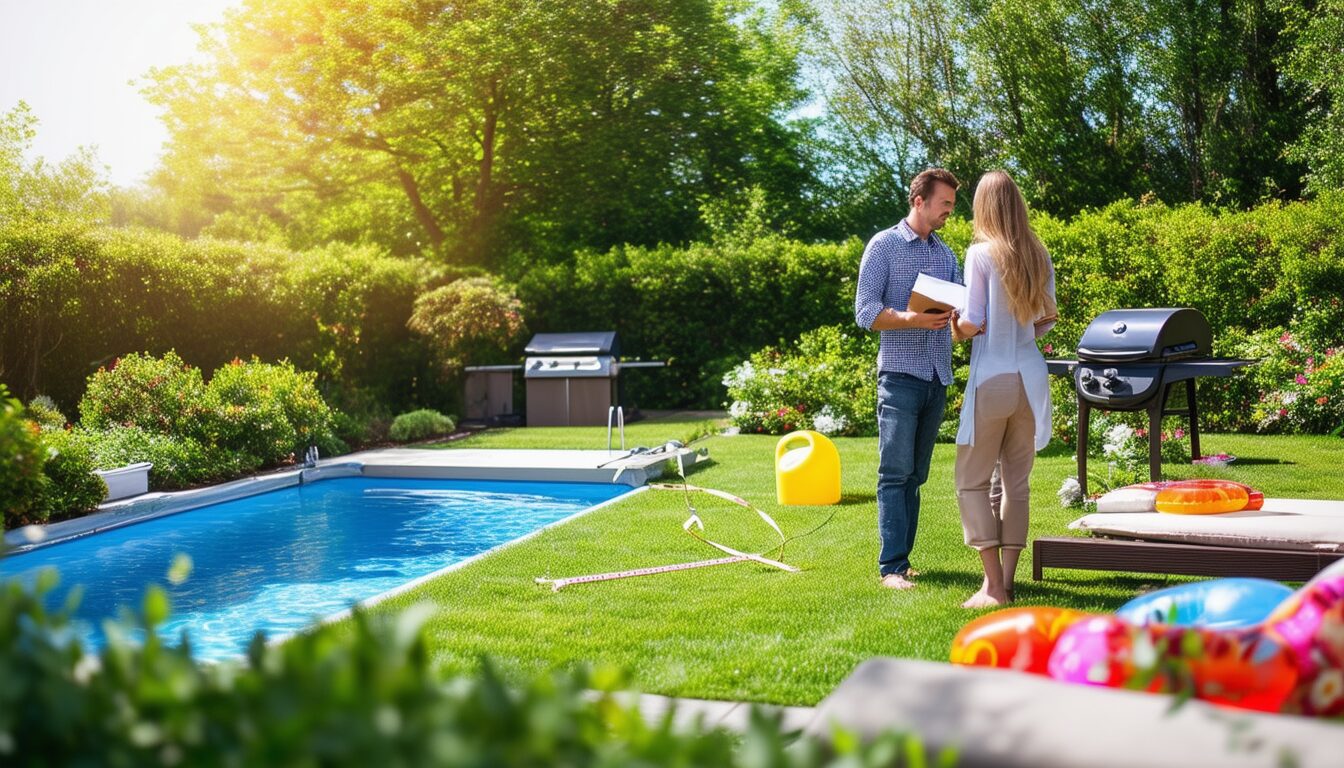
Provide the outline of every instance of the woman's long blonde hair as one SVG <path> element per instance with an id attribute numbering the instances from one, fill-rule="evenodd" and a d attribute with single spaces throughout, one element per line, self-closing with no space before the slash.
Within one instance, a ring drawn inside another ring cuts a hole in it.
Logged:
<path id="1" fill-rule="evenodd" d="M 1002 280 L 1012 313 L 1019 323 L 1028 324 L 1057 312 L 1048 290 L 1051 268 L 1049 255 L 1030 225 L 1025 201 L 1019 189 L 1010 176 L 1002 171 L 991 171 L 980 178 L 973 199 L 973 226 L 974 242 L 986 242 Z"/>

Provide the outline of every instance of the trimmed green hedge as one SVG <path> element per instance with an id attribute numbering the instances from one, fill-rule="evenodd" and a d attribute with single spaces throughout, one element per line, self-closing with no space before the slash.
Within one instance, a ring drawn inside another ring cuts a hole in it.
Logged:
<path id="1" fill-rule="evenodd" d="M 1061 322 L 1042 343 L 1048 357 L 1070 356 L 1090 320 L 1108 309 L 1129 307 L 1193 307 L 1203 312 L 1214 329 L 1214 354 L 1258 359 L 1264 362 L 1231 379 L 1204 379 L 1199 383 L 1201 419 L 1206 430 L 1344 431 L 1344 396 L 1338 389 L 1344 378 L 1344 192 L 1294 204 L 1272 203 L 1247 212 L 1227 212 L 1196 205 L 1174 207 L 1125 202 L 1081 214 L 1067 223 L 1040 214 L 1034 222 L 1056 265 Z M 729 371 L 775 340 L 739 351 L 738 340 L 760 333 L 759 318 L 713 308 L 734 306 L 728 297 L 708 302 L 699 334 L 714 341 L 688 353 L 714 372 L 725 350 L 737 351 L 728 362 Z M 832 302 L 837 323 L 851 325 L 853 274 L 841 273 L 842 263 L 857 262 L 857 250 L 843 259 L 835 248 L 815 247 L 820 263 L 812 265 L 814 280 L 845 288 Z M 655 313 L 642 314 L 639 307 L 667 302 L 652 296 L 629 300 L 631 324 L 650 336 L 674 331 Z M 784 370 L 807 364 L 809 340 L 792 334 L 781 351 L 763 351 L 787 362 Z M 966 222 L 951 222 L 943 236 L 960 256 L 971 238 Z M 764 272 L 757 286 L 758 295 L 783 295 L 780 282 Z M 953 360 L 962 383 L 970 345 L 957 345 Z M 751 400 L 727 391 L 719 401 L 726 407 Z M 956 419 L 960 392 L 954 391 L 949 401 L 948 419 Z M 1062 397 L 1056 396 L 1056 408 L 1071 409 L 1072 396 Z M 748 430 L 766 425 L 747 417 L 738 422 Z M 776 318 L 778 330 L 789 330 L 791 318 Z M 725 253 L 717 264 L 736 263 L 737 256 Z M 785 391 L 801 382 L 777 382 Z"/>
<path id="2" fill-rule="evenodd" d="M 314 371 L 333 406 L 362 412 L 457 401 L 456 385 L 441 378 L 426 343 L 407 328 L 415 298 L 444 283 L 450 270 L 341 245 L 299 254 L 267 245 L 185 240 L 150 232 L 27 223 L 0 228 L 0 375 L 20 392 L 52 394 L 62 406 L 79 400 L 85 375 L 129 350 L 176 351 L 189 363 L 209 370 L 237 357 L 288 358 L 301 369 Z M 604 252 L 581 251 L 566 263 L 510 267 L 531 331 L 617 330 L 626 357 L 671 360 L 672 368 L 631 371 L 621 379 L 627 400 L 645 407 L 725 407 L 724 376 L 761 348 L 790 344 L 807 330 L 851 323 L 854 283 L 864 242 L 809 244 L 771 236 L 744 243 L 736 240 L 685 247 L 620 247 Z M 1266 335 L 1290 334 L 1315 357 L 1344 343 L 1344 193 L 1331 193 L 1308 202 L 1271 203 L 1250 211 L 1224 211 L 1200 205 L 1170 206 L 1129 201 L 1082 213 L 1068 222 L 1038 214 L 1035 224 L 1057 263 L 1061 321 L 1048 341 L 1066 355 L 1095 314 L 1117 307 L 1194 306 L 1214 324 L 1217 354 L 1252 354 Z M 1298 385 L 1290 382 L 1201 381 L 1201 405 L 1212 429 L 1249 428 L 1250 403 L 1275 385 Z M 940 233 L 960 256 L 971 239 L 970 223 L 955 219 Z M 1289 421 L 1319 428 L 1334 416 L 1305 414 Z M 522 357 L 521 341 L 510 354 Z"/>
<path id="3" fill-rule="evenodd" d="M 126 353 L 143 350 L 158 354 L 173 349 L 189 364 L 210 371 L 236 358 L 289 359 L 299 368 L 317 372 L 325 392 L 339 408 L 350 400 L 382 402 L 398 407 L 441 397 L 423 345 L 406 326 L 416 295 L 445 278 L 443 269 L 421 261 L 389 257 L 372 248 L 335 245 L 306 252 L 293 252 L 265 244 L 183 239 L 146 230 L 80 227 L 66 224 L 15 222 L 0 227 L 0 376 L 17 392 L 28 395 L 43 392 L 68 408 L 83 396 L 87 376 Z"/>

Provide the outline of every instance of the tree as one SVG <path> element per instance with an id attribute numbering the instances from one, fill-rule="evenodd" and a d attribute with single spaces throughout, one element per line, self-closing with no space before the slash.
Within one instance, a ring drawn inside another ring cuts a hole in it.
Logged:
<path id="1" fill-rule="evenodd" d="M 92 149 L 80 147 L 73 156 L 53 165 L 42 158 L 30 161 L 26 158 L 36 134 L 38 121 L 27 104 L 21 101 L 11 110 L 0 114 L 0 225 L 21 221 L 51 221 L 59 219 L 93 225 L 107 220 L 108 212 L 108 184 L 105 167 L 100 166 Z"/>
<path id="2" fill-rule="evenodd" d="M 1311 191 L 1344 188 L 1344 75 L 1344 0 L 1284 0 L 1282 7 L 1289 31 L 1296 36 L 1296 45 L 1285 54 L 1285 72 L 1305 90 L 1304 102 L 1310 114 L 1309 128 L 1289 148 L 1289 157 L 1307 165 L 1306 185 Z"/>
<path id="3" fill-rule="evenodd" d="M 307 0 L 285 4 L 249 0 L 202 34 L 205 63 L 156 70 L 148 96 L 165 108 L 172 142 L 158 184 L 212 212 L 273 222 L 299 247 L 334 239 L 379 242 L 403 253 L 428 250 L 458 263 L 490 264 L 506 251 L 567 250 L 574 246 L 686 240 L 697 230 L 700 198 L 758 184 L 781 203 L 795 196 L 798 134 L 782 117 L 802 95 L 795 84 L 796 55 L 788 40 L 769 37 L 770 19 L 741 2 L 710 0 L 467 0 L 449 5 L 427 0 Z"/>
<path id="4" fill-rule="evenodd" d="M 852 134 L 886 149 L 887 166 L 904 179 L 927 164 L 941 164 L 970 179 L 996 165 L 1013 172 L 1033 204 L 1060 215 L 1151 192 L 1170 200 L 1200 200 L 1247 206 L 1264 197 L 1294 197 L 1300 189 L 1301 165 L 1281 152 L 1303 129 L 1306 117 L 1297 88 L 1285 84 L 1277 63 L 1292 43 L 1280 10 L 1259 0 L 962 0 L 941 7 L 923 0 L 886 0 L 859 10 L 838 0 L 818 0 L 815 39 L 832 83 L 828 96 L 833 112 Z"/>

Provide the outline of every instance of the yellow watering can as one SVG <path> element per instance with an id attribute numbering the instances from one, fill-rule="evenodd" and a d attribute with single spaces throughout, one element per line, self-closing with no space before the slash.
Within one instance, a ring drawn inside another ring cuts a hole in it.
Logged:
<path id="1" fill-rule="evenodd" d="M 826 436 L 812 430 L 799 430 L 786 435 L 777 442 L 775 463 L 777 492 L 777 502 L 782 505 L 829 505 L 840 501 L 841 474 L 839 456 L 836 447 Z"/>

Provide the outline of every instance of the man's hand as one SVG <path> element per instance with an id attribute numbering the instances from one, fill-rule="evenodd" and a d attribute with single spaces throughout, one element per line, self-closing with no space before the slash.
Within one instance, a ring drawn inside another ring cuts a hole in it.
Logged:
<path id="1" fill-rule="evenodd" d="M 899 312 L 891 308 L 886 308 L 878 315 L 872 326 L 872 330 L 878 331 L 887 330 L 912 329 L 942 330 L 947 327 L 952 316 L 952 312 L 937 313 Z"/>
<path id="2" fill-rule="evenodd" d="M 930 330 L 941 330 L 947 327 L 952 317 L 953 313 L 950 311 L 938 313 L 924 312 L 925 313 L 909 312 L 896 313 L 906 321 L 906 327 Z"/>

